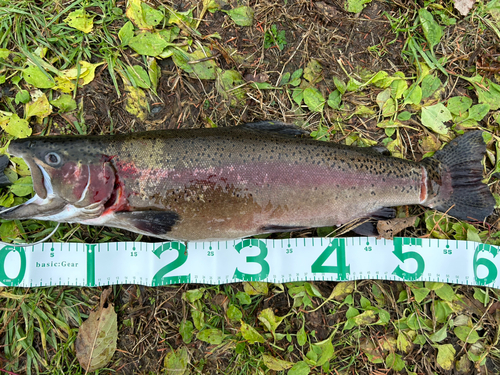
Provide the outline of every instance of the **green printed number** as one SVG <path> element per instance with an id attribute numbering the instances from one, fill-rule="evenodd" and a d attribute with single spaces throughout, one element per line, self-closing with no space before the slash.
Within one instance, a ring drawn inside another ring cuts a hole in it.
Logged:
<path id="1" fill-rule="evenodd" d="M 334 239 L 330 245 L 326 248 L 311 266 L 311 273 L 336 273 L 339 280 L 346 280 L 347 276 L 350 272 L 350 265 L 346 265 L 345 246 L 345 239 L 340 238 L 338 239 Z M 337 259 L 337 265 L 333 266 L 329 266 L 323 265 L 332 254 L 334 252 L 336 252 Z"/>
<path id="2" fill-rule="evenodd" d="M 261 272 L 254 274 L 250 274 L 242 272 L 237 268 L 236 269 L 233 278 L 234 278 L 246 281 L 259 281 L 264 279 L 268 277 L 270 271 L 270 267 L 268 263 L 265 259 L 268 253 L 267 245 L 264 242 L 257 239 L 245 239 L 235 245 L 235 248 L 238 253 L 240 253 L 242 249 L 256 247 L 260 250 L 258 255 L 254 256 L 246 256 L 246 263 L 258 263 L 261 267 Z"/>
<path id="3" fill-rule="evenodd" d="M 152 282 L 152 286 L 181 283 L 189 283 L 191 275 L 171 276 L 164 276 L 167 274 L 183 265 L 187 260 L 186 246 L 182 243 L 176 242 L 171 242 L 163 244 L 152 252 L 160 259 L 162 254 L 166 251 L 173 250 L 177 251 L 178 255 L 176 259 L 171 262 L 160 269 L 154 276 Z"/>
<path id="4" fill-rule="evenodd" d="M 26 269 L 26 256 L 25 251 L 22 247 L 4 246 L 0 251 L 0 282 L 7 286 L 15 286 L 19 285 L 22 281 L 25 275 Z M 6 259 L 8 254 L 13 251 L 19 253 L 20 259 L 20 268 L 18 273 L 15 278 L 9 278 L 5 271 Z"/>
<path id="5" fill-rule="evenodd" d="M 483 258 L 478 258 L 479 254 L 484 251 L 489 253 L 496 257 L 498 253 L 498 248 L 490 245 L 485 244 L 481 244 L 476 247 L 473 260 L 474 274 L 475 280 L 477 284 L 482 285 L 486 285 L 491 283 L 495 281 L 498 275 L 498 271 L 496 266 L 491 260 Z M 479 266 L 481 265 L 487 268 L 488 272 L 487 276 L 483 278 L 478 277 L 477 271 Z"/>
<path id="6" fill-rule="evenodd" d="M 417 263 L 417 269 L 415 272 L 411 273 L 405 271 L 399 266 L 391 273 L 405 280 L 416 280 L 422 276 L 425 268 L 425 262 L 423 258 L 419 253 L 415 251 L 411 251 L 403 252 L 403 245 L 416 246 L 422 246 L 422 239 L 416 238 L 394 238 L 394 249 L 393 254 L 400 260 L 404 263 L 407 259 L 414 259 Z"/>

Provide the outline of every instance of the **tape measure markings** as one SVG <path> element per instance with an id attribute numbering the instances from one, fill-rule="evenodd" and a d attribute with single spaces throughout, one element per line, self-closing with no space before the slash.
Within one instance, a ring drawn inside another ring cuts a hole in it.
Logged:
<path id="1" fill-rule="evenodd" d="M 133 283 L 153 286 L 182 283 L 222 284 L 241 281 L 257 281 L 280 282 L 315 280 L 333 281 L 371 279 L 402 281 L 425 281 L 450 282 L 469 285 L 486 285 L 499 288 L 498 271 L 500 264 L 497 247 L 473 242 L 430 239 L 396 238 L 392 241 L 362 238 L 314 238 L 275 240 L 245 239 L 239 241 L 191 243 L 186 244 L 177 242 L 153 243 L 127 242 L 96 244 L 62 243 L 45 243 L 26 248 L 7 246 L 0 249 L 0 285 L 25 287 L 32 286 L 70 285 L 75 286 L 99 286 L 126 283 Z"/>

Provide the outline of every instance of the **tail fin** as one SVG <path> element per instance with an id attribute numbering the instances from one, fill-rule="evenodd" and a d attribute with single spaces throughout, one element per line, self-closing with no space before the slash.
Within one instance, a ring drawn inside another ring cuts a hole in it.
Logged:
<path id="1" fill-rule="evenodd" d="M 495 200 L 488 186 L 482 182 L 483 176 L 483 169 L 481 162 L 486 151 L 486 147 L 482 135 L 483 131 L 472 131 L 453 140 L 441 150 L 437 151 L 432 158 L 424 159 L 421 164 L 426 168 L 427 176 L 426 186 L 427 190 L 427 198 L 422 204 L 428 207 L 434 208 L 462 220 L 475 220 L 482 221 L 494 211 Z"/>

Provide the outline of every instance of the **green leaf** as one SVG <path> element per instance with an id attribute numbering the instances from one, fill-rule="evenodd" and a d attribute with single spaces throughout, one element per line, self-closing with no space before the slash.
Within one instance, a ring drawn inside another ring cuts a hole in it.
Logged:
<path id="1" fill-rule="evenodd" d="M 309 109 L 310 110 L 314 112 L 322 112 L 325 104 L 325 100 L 322 95 L 320 91 L 315 88 L 309 87 L 304 90 L 303 97 L 303 99 L 305 103 Z"/>
<path id="2" fill-rule="evenodd" d="M 24 79 L 27 83 L 32 85 L 35 87 L 43 89 L 51 88 L 55 86 L 55 82 L 53 78 L 45 71 L 40 70 L 36 65 L 31 65 L 27 68 L 21 71 Z"/>
<path id="3" fill-rule="evenodd" d="M 353 91 L 357 91 L 362 85 L 362 83 L 351 77 L 348 82 L 346 87 L 346 91 L 353 92 Z"/>
<path id="4" fill-rule="evenodd" d="M 337 89 L 329 94 L 328 100 L 327 102 L 330 107 L 334 109 L 340 109 L 341 98 L 341 94 L 339 90 Z"/>
<path id="5" fill-rule="evenodd" d="M 405 78 L 404 73 L 397 71 L 399 72 L 395 72 L 394 76 L 396 79 L 392 82 L 390 86 L 392 90 L 392 94 L 393 98 L 397 99 L 401 98 L 408 87 L 408 83 L 407 83 Z"/>
<path id="6" fill-rule="evenodd" d="M 131 79 L 131 82 L 135 83 L 136 86 L 141 88 L 148 89 L 151 87 L 151 83 L 149 77 L 147 73 L 142 66 L 136 65 L 132 66 L 134 67 L 127 66 L 127 70 L 129 74 L 129 78 Z"/>
<path id="7" fill-rule="evenodd" d="M 187 370 L 187 366 L 189 361 L 189 355 L 188 350 L 184 347 L 180 347 L 174 351 L 170 351 L 166 356 L 164 360 L 164 365 L 165 375 L 182 375 L 186 374 Z"/>
<path id="8" fill-rule="evenodd" d="M 456 297 L 452 287 L 448 284 L 443 284 L 442 286 L 436 289 L 435 290 L 436 295 L 440 297 L 442 299 L 449 302 L 452 302 Z"/>
<path id="9" fill-rule="evenodd" d="M 493 82 L 490 79 L 477 75 L 467 80 L 473 84 L 475 88 L 478 99 L 480 103 L 489 104 L 491 110 L 495 110 L 500 109 L 500 85 Z"/>
<path id="10" fill-rule="evenodd" d="M 236 25 L 241 26 L 250 26 L 253 24 L 254 14 L 254 10 L 247 6 L 241 6 L 227 11 L 223 10 L 223 12 L 227 13 Z"/>
<path id="11" fill-rule="evenodd" d="M 180 322 L 179 332 L 184 342 L 184 343 L 189 344 L 192 340 L 194 327 L 192 322 L 190 321 L 184 320 Z"/>
<path id="12" fill-rule="evenodd" d="M 151 83 L 152 89 L 156 92 L 160 76 L 161 76 L 161 70 L 158 65 L 155 58 L 154 58 L 149 57 L 147 61 L 148 63 L 148 75 Z"/>
<path id="13" fill-rule="evenodd" d="M 195 302 L 195 301 L 199 300 L 203 297 L 205 290 L 205 288 L 199 288 L 195 289 L 189 290 L 183 293 L 182 298 L 183 299 L 191 303 Z"/>
<path id="14" fill-rule="evenodd" d="M 371 310 L 368 310 L 352 318 L 349 319 L 352 320 L 355 325 L 359 326 L 371 324 L 375 322 L 376 320 L 376 315 L 375 311 Z"/>
<path id="15" fill-rule="evenodd" d="M 447 330 L 448 326 L 445 324 L 443 327 L 436 332 L 430 335 L 429 338 L 432 341 L 436 343 L 440 342 L 445 339 L 447 338 Z"/>
<path id="16" fill-rule="evenodd" d="M 343 95 L 346 91 L 347 88 L 345 83 L 342 80 L 335 76 L 333 79 L 335 85 L 338 91 Z"/>
<path id="17" fill-rule="evenodd" d="M 300 68 L 293 72 L 290 79 L 290 85 L 295 87 L 299 85 L 301 82 L 301 77 L 303 73 L 303 69 Z"/>
<path id="18" fill-rule="evenodd" d="M 60 109 L 59 113 L 69 112 L 76 109 L 77 107 L 76 101 L 73 99 L 71 95 L 63 94 L 61 95 L 60 95 L 58 99 L 50 101 L 50 104 Z"/>
<path id="19" fill-rule="evenodd" d="M 18 114 L 13 114 L 9 117 L 0 117 L 0 125 L 5 132 L 15 137 L 19 138 L 23 138 L 27 137 L 31 135 L 32 131 L 27 120 L 19 118 Z"/>
<path id="20" fill-rule="evenodd" d="M 0 196 L 0 206 L 5 207 L 10 207 L 13 205 L 14 201 L 14 197 L 12 193 L 7 193 Z"/>
<path id="21" fill-rule="evenodd" d="M 287 72 L 283 74 L 280 81 L 279 86 L 283 86 L 289 83 L 291 75 L 291 73 L 289 72 Z"/>
<path id="22" fill-rule="evenodd" d="M 424 35 L 428 42 L 432 50 L 440 41 L 443 33 L 443 31 L 439 25 L 434 19 L 431 13 L 422 7 L 418 12 L 420 21 L 421 22 Z"/>
<path id="23" fill-rule="evenodd" d="M 423 78 L 421 85 L 422 91 L 422 99 L 425 99 L 429 97 L 435 92 L 439 89 L 442 84 L 442 83 L 439 78 L 433 75 L 428 75 Z"/>
<path id="24" fill-rule="evenodd" d="M 13 239 L 18 238 L 19 234 L 19 230 L 14 220 L 11 221 L 7 221 L 1 224 L 0 227 L 0 237 L 3 242 L 11 242 Z"/>
<path id="25" fill-rule="evenodd" d="M 10 190 L 13 194 L 17 196 L 22 197 L 29 195 L 34 192 L 33 191 L 33 184 L 31 176 L 25 176 L 27 177 L 22 177 L 15 181 L 13 185 L 10 186 Z"/>
<path id="26" fill-rule="evenodd" d="M 446 344 L 442 345 L 437 345 L 438 351 L 437 359 L 437 363 L 445 370 L 450 370 L 453 368 L 454 362 L 454 356 L 456 352 L 452 344 Z"/>
<path id="27" fill-rule="evenodd" d="M 422 107 L 422 111 L 421 118 L 422 124 L 437 133 L 445 135 L 448 133 L 448 128 L 443 123 L 452 119 L 450 111 L 441 103 L 437 104 L 432 106 Z"/>
<path id="28" fill-rule="evenodd" d="M 472 344 L 476 343 L 480 338 L 480 337 L 477 332 L 470 327 L 466 326 L 459 326 L 454 328 L 454 332 L 455 334 L 461 341 Z"/>
<path id="29" fill-rule="evenodd" d="M 271 370 L 278 371 L 283 371 L 288 369 L 294 365 L 292 364 L 294 363 L 283 360 L 275 358 L 269 355 L 263 354 L 262 358 L 265 365 L 266 366 Z"/>
<path id="30" fill-rule="evenodd" d="M 300 361 L 294 364 L 292 368 L 288 371 L 287 375 L 307 375 L 310 373 L 310 369 L 309 365 L 305 362 L 304 361 Z"/>
<path id="31" fill-rule="evenodd" d="M 404 99 L 403 105 L 410 104 L 419 105 L 422 99 L 422 91 L 421 87 L 414 83 L 403 93 Z"/>
<path id="32" fill-rule="evenodd" d="M 238 320 L 238 321 L 242 319 L 243 315 L 240 309 L 233 305 L 230 305 L 227 311 L 227 315 L 229 319 L 234 320 Z"/>
<path id="33" fill-rule="evenodd" d="M 265 341 L 263 337 L 252 327 L 243 321 L 240 321 L 241 325 L 240 331 L 244 339 L 248 341 L 250 344 L 254 344 L 255 342 L 264 343 Z"/>
<path id="34" fill-rule="evenodd" d="M 295 88 L 293 89 L 292 90 L 292 98 L 296 104 L 300 106 L 302 104 L 304 93 L 304 89 L 300 88 Z"/>
<path id="35" fill-rule="evenodd" d="M 482 289 L 478 288 L 474 288 L 474 298 L 480 302 L 485 306 L 488 304 L 490 299 L 489 296 L 488 292 Z"/>
<path id="36" fill-rule="evenodd" d="M 204 50 L 198 49 L 192 53 L 189 53 L 177 48 L 173 50 L 172 59 L 177 66 L 194 77 L 201 79 L 215 79 L 217 76 L 216 72 L 217 64 L 212 60 L 208 60 L 200 61 L 212 55 L 206 47 Z"/>
<path id="37" fill-rule="evenodd" d="M 426 288 L 416 288 L 411 290 L 414 296 L 417 303 L 419 303 L 423 301 L 428 294 L 429 294 L 430 290 Z"/>
<path id="38" fill-rule="evenodd" d="M 334 348 L 330 338 L 327 339 L 321 342 L 311 345 L 311 349 L 316 353 L 320 356 L 315 361 L 315 366 L 321 366 L 328 362 L 332 357 L 334 352 Z"/>
<path id="39" fill-rule="evenodd" d="M 25 104 L 29 102 L 31 99 L 30 93 L 26 90 L 21 90 L 17 92 L 15 98 L 15 103 L 17 104 L 21 103 Z"/>
<path id="40" fill-rule="evenodd" d="M 402 356 L 398 354 L 394 353 L 389 353 L 385 360 L 385 363 L 388 368 L 392 369 L 397 372 L 401 371 L 403 370 L 405 366 L 405 362 L 402 360 Z"/>
<path id="41" fill-rule="evenodd" d="M 217 345 L 221 344 L 225 335 L 224 335 L 222 331 L 218 329 L 214 329 L 210 328 L 211 329 L 205 329 L 201 331 L 197 334 L 197 339 L 208 343 L 213 345 Z"/>
<path id="42" fill-rule="evenodd" d="M 90 16 L 84 9 L 80 9 L 70 13 L 64 21 L 66 23 L 70 26 L 87 34 L 91 32 L 93 28 L 93 20 L 94 16 Z"/>
<path id="43" fill-rule="evenodd" d="M 164 16 L 162 12 L 158 10 L 155 9 L 149 5 L 142 1 L 141 6 L 142 10 L 142 14 L 144 18 L 145 23 L 150 27 L 154 27 L 160 24 L 163 20 Z"/>
<path id="44" fill-rule="evenodd" d="M 300 346 L 304 346 L 307 341 L 307 335 L 304 328 L 304 323 L 301 328 L 297 333 L 297 342 Z"/>
<path id="45" fill-rule="evenodd" d="M 128 21 L 127 21 L 119 31 L 118 36 L 123 46 L 127 46 L 132 38 L 134 37 L 134 27 L 132 22 Z"/>
<path id="46" fill-rule="evenodd" d="M 406 121 L 410 119 L 412 115 L 413 114 L 407 111 L 402 111 L 404 112 L 399 113 L 397 117 L 398 120 L 402 121 Z"/>
<path id="47" fill-rule="evenodd" d="M 456 97 L 451 97 L 448 101 L 447 106 L 448 110 L 454 115 L 462 115 L 471 107 L 472 103 L 472 99 L 468 97 L 462 96 L 454 96 Z"/>
<path id="48" fill-rule="evenodd" d="M 355 13 L 359 13 L 364 9 L 365 5 L 371 2 L 371 0 L 348 0 L 346 5 L 346 9 L 348 12 Z"/>
<path id="49" fill-rule="evenodd" d="M 251 299 L 250 295 L 245 292 L 239 291 L 238 293 L 237 291 L 236 298 L 239 300 L 240 304 L 245 305 L 251 304 Z"/>
<path id="50" fill-rule="evenodd" d="M 184 28 L 184 24 L 189 26 L 194 27 L 196 26 L 196 22 L 193 17 L 193 11 L 191 8 L 190 10 L 182 12 L 174 11 L 175 12 L 170 11 L 170 13 L 168 21 L 169 24 L 176 24 Z"/>
<path id="51" fill-rule="evenodd" d="M 274 311 L 270 308 L 268 308 L 261 311 L 258 316 L 259 321 L 266 327 L 268 331 L 275 335 L 275 332 L 280 323 L 282 322 L 284 318 L 275 316 Z"/>
<path id="52" fill-rule="evenodd" d="M 141 55 L 150 56 L 157 56 L 161 54 L 163 50 L 168 44 L 161 36 L 159 33 L 155 32 L 144 31 L 130 39 L 128 45 L 136 52 Z"/>
<path id="53" fill-rule="evenodd" d="M 8 59 L 9 56 L 11 52 L 11 50 L 4 48 L 0 48 L 0 59 Z"/>
<path id="54" fill-rule="evenodd" d="M 469 111 L 469 114 L 468 119 L 472 119 L 477 121 L 481 121 L 488 113 L 490 109 L 490 105 L 488 104 L 479 104 L 472 106 Z"/>

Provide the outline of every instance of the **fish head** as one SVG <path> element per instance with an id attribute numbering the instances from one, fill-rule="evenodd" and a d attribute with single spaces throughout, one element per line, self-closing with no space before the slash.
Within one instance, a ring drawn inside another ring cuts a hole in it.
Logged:
<path id="1" fill-rule="evenodd" d="M 65 221 L 70 216 L 80 215 L 90 207 L 104 206 L 113 194 L 116 179 L 114 170 L 109 157 L 105 157 L 98 146 L 81 137 L 37 137 L 12 141 L 8 148 L 10 154 L 22 158 L 30 168 L 35 195 L 31 200 L 19 206 L 0 212 L 0 217 L 7 219 L 35 218 L 48 220 Z M 102 213 L 102 209 L 92 211 L 93 216 Z"/>

